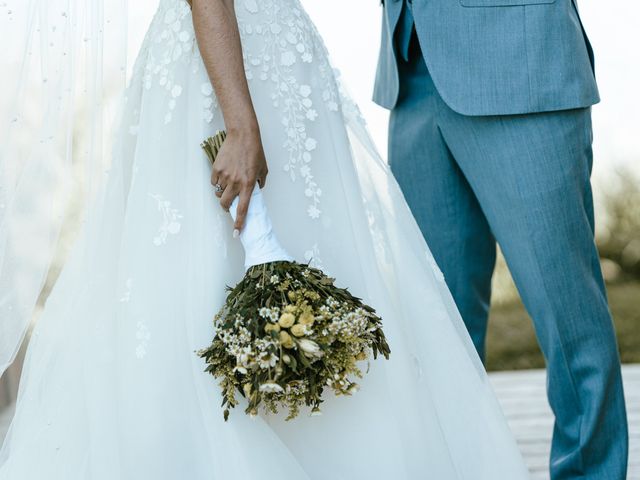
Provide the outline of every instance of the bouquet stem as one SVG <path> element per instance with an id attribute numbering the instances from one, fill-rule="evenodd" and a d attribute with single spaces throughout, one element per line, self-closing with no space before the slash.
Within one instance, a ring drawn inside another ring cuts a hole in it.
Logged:
<path id="1" fill-rule="evenodd" d="M 280 244 L 275 234 L 262 192 L 261 188 L 256 184 L 251 196 L 244 227 L 240 235 L 240 239 L 245 251 L 245 270 L 253 266 L 278 261 L 293 261 L 291 257 Z M 219 133 L 203 142 L 202 146 L 212 165 L 226 137 L 224 131 Z M 234 221 L 236 221 L 239 198 L 235 197 L 230 208 L 230 213 Z"/>

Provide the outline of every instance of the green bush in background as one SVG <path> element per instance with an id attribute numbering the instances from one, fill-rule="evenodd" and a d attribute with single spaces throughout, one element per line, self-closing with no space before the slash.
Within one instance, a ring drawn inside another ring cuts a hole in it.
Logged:
<path id="1" fill-rule="evenodd" d="M 598 232 L 598 246 L 601 256 L 604 260 L 603 267 L 605 275 L 609 281 L 616 282 L 635 279 L 640 281 L 640 178 L 629 171 L 620 171 L 617 176 L 617 188 L 604 195 L 603 202 L 605 209 L 604 229 Z"/>

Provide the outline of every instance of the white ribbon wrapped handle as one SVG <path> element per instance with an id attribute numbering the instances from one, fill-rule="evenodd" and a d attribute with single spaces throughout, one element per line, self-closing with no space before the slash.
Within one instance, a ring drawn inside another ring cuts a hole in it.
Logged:
<path id="1" fill-rule="evenodd" d="M 250 267 L 261 264 L 278 261 L 293 261 L 292 257 L 288 254 L 280 244 L 275 235 L 273 228 L 260 187 L 257 184 L 252 193 L 244 226 L 240 234 L 240 239 L 245 251 L 245 267 L 248 271 Z M 235 197 L 229 210 L 234 221 L 236 220 L 239 197 Z"/>

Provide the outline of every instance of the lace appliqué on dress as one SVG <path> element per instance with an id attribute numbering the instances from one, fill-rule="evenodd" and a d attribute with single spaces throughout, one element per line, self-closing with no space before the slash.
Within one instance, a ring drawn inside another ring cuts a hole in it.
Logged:
<path id="1" fill-rule="evenodd" d="M 181 229 L 181 225 L 180 221 L 183 217 L 179 210 L 173 208 L 171 202 L 164 199 L 161 195 L 155 194 L 148 195 L 156 201 L 158 210 L 162 215 L 162 223 L 157 234 L 153 240 L 154 245 L 159 246 L 165 244 L 169 235 L 175 235 L 179 233 Z"/>
<path id="2" fill-rule="evenodd" d="M 243 41 L 253 41 L 252 37 L 259 36 L 261 48 L 254 48 L 244 54 L 245 68 L 248 80 L 271 82 L 273 86 L 271 97 L 272 104 L 278 111 L 281 123 L 286 133 L 284 148 L 288 155 L 283 167 L 292 181 L 302 178 L 305 183 L 304 193 L 308 200 L 306 208 L 308 216 L 316 220 L 321 214 L 320 202 L 322 190 L 315 180 L 311 166 L 314 153 L 318 147 L 318 141 L 309 133 L 308 128 L 320 115 L 313 101 L 321 99 L 325 102 L 326 110 L 335 112 L 339 111 L 339 91 L 321 39 L 304 12 L 292 1 L 288 6 L 279 1 L 264 0 L 258 4 L 252 0 L 244 0 L 243 4 L 249 15 L 244 12 L 238 16 L 239 27 Z M 306 83 L 301 83 L 296 73 L 297 63 L 313 64 L 320 75 Z"/>
<path id="3" fill-rule="evenodd" d="M 136 339 L 138 340 L 138 344 L 135 350 L 136 357 L 139 359 L 143 359 L 146 355 L 148 351 L 148 345 L 150 341 L 151 337 L 150 331 L 144 321 L 139 320 L 136 325 L 137 330 L 136 333 Z"/>

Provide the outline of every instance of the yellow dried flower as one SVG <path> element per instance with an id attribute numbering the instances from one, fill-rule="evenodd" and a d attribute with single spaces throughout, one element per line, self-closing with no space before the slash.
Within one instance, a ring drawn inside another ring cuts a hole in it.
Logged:
<path id="1" fill-rule="evenodd" d="M 291 348 L 295 345 L 293 340 L 291 336 L 285 331 L 281 331 L 279 335 L 279 340 L 281 344 L 284 348 Z"/>
<path id="2" fill-rule="evenodd" d="M 305 325 L 311 326 L 314 322 L 315 321 L 314 316 L 310 311 L 305 311 L 300 317 L 298 321 L 300 324 Z"/>
<path id="3" fill-rule="evenodd" d="M 251 383 L 245 383 L 243 386 L 243 390 L 245 394 L 246 397 L 249 397 L 251 394 L 252 387 Z"/>
<path id="4" fill-rule="evenodd" d="M 284 311 L 288 313 L 295 313 L 296 309 L 296 306 L 292 305 L 286 305 Z"/>
<path id="5" fill-rule="evenodd" d="M 288 328 L 294 325 L 295 323 L 295 316 L 291 313 L 283 313 L 280 318 L 278 324 L 283 328 Z"/>
<path id="6" fill-rule="evenodd" d="M 287 293 L 287 295 L 290 301 L 295 301 L 297 297 L 296 292 L 291 290 Z"/>
<path id="7" fill-rule="evenodd" d="M 268 333 L 272 331 L 279 332 L 281 328 L 279 324 L 276 323 L 276 324 L 267 323 L 265 326 L 264 330 Z"/>
<path id="8" fill-rule="evenodd" d="M 306 329 L 305 325 L 297 324 L 292 327 L 291 328 L 291 332 L 294 336 L 299 337 L 303 337 L 306 333 Z"/>
<path id="9" fill-rule="evenodd" d="M 368 357 L 365 351 L 361 351 L 355 358 L 357 359 L 355 360 L 361 361 L 366 360 Z"/>

